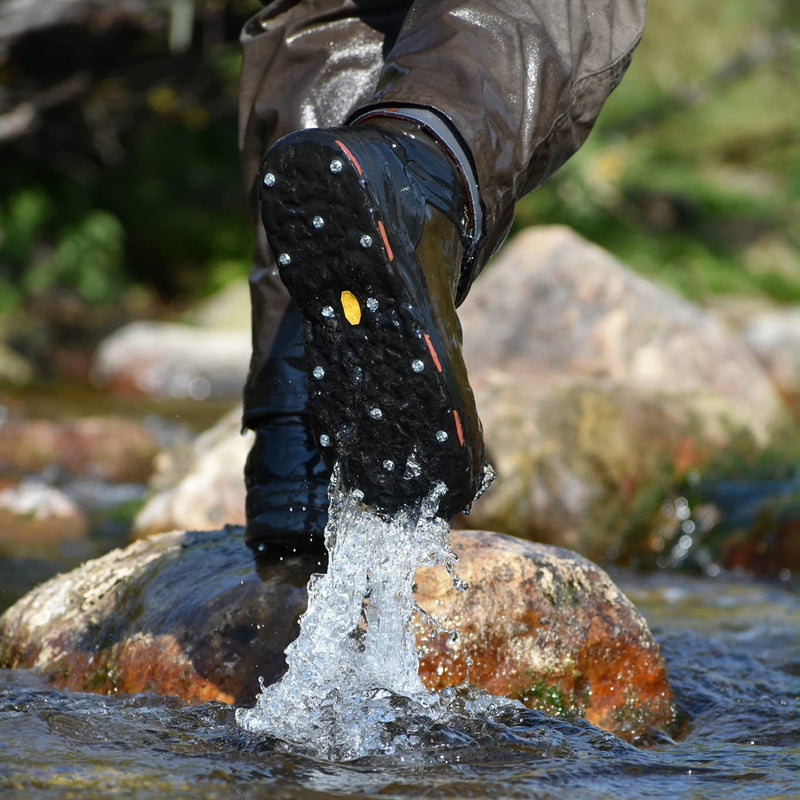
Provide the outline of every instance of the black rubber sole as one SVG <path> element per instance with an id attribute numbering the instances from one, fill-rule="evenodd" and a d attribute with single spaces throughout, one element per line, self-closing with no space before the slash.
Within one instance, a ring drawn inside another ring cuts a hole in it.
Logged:
<path id="1" fill-rule="evenodd" d="M 385 514 L 420 501 L 440 482 L 448 486 L 438 512 L 450 519 L 475 497 L 483 466 L 480 426 L 457 342 L 432 309 L 425 274 L 409 239 L 393 220 L 380 217 L 388 211 L 375 197 L 382 188 L 370 186 L 366 172 L 386 181 L 386 171 L 365 166 L 371 154 L 356 154 L 329 131 L 306 131 L 283 140 L 268 153 L 263 170 L 262 217 L 269 242 L 275 254 L 283 282 L 304 315 L 310 410 L 322 459 L 330 469 L 338 460 L 344 486 L 363 491 L 365 502 Z"/>

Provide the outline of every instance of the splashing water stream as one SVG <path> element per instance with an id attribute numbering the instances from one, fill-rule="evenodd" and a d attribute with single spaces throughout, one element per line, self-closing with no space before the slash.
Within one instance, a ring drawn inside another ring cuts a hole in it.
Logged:
<path id="1" fill-rule="evenodd" d="M 308 607 L 300 622 L 301 634 L 286 650 L 288 671 L 279 683 L 262 687 L 255 708 L 237 710 L 237 722 L 248 731 L 269 734 L 317 757 L 340 761 L 413 748 L 421 743 L 420 735 L 447 719 L 455 700 L 454 693 L 428 693 L 418 675 L 418 661 L 411 621 L 415 606 L 413 586 L 417 567 L 442 565 L 449 571 L 458 590 L 467 588 L 454 574 L 455 555 L 451 552 L 449 524 L 434 514 L 447 487 L 438 483 L 417 508 L 400 510 L 391 519 L 383 519 L 362 504 L 360 491 L 342 492 L 335 474 L 331 484 L 330 519 L 325 533 L 330 562 L 326 575 L 313 575 L 309 583 Z M 497 698 L 475 696 L 468 701 L 458 700 L 458 711 L 462 714 L 511 703 Z"/>

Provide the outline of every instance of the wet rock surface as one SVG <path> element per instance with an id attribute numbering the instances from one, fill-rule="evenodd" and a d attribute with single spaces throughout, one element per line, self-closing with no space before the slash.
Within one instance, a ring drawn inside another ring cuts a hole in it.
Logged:
<path id="1" fill-rule="evenodd" d="M 594 724 L 628 738 L 639 737 L 649 728 L 669 729 L 673 719 L 672 695 L 667 683 L 664 664 L 644 620 L 602 569 L 570 551 L 526 542 L 502 535 L 476 531 L 454 535 L 454 547 L 459 556 L 458 574 L 470 587 L 466 593 L 455 592 L 445 571 L 428 568 L 417 570 L 417 602 L 445 628 L 457 630 L 459 638 L 431 634 L 436 629 L 417 621 L 417 643 L 424 653 L 419 672 L 428 687 L 439 690 L 468 681 L 498 695 L 508 696 L 552 715 L 581 715 Z"/>
<path id="2" fill-rule="evenodd" d="M 192 702 L 219 701 L 251 705 L 260 674 L 271 683 L 285 670 L 283 650 L 298 634 L 297 620 L 306 604 L 305 580 L 316 565 L 301 560 L 256 568 L 238 529 L 201 533 L 172 532 L 136 543 L 48 581 L 20 600 L 0 618 L 0 668 L 36 668 L 58 687 L 107 693 L 147 691 L 178 696 Z M 435 688 L 460 685 L 467 677 L 473 685 L 521 699 L 529 707 L 567 715 L 578 715 L 630 739 L 654 729 L 668 729 L 673 721 L 672 698 L 663 662 L 642 618 L 601 570 L 572 553 L 482 532 L 454 532 L 454 549 L 461 554 L 459 574 L 472 584 L 468 593 L 457 593 L 443 570 L 419 570 L 416 596 L 419 605 L 446 627 L 458 624 L 462 635 L 454 643 L 418 620 L 418 646 L 425 652 L 420 669 L 426 683 Z"/>
<path id="3" fill-rule="evenodd" d="M 780 483 L 772 483 L 766 486 L 755 482 L 722 483 L 714 487 L 712 501 L 717 506 L 729 507 L 729 513 L 721 517 L 719 525 L 711 529 L 708 536 L 718 542 L 718 561 L 722 567 L 732 570 L 745 570 L 765 578 L 778 578 L 783 581 L 789 581 L 792 575 L 796 575 L 800 564 L 800 508 L 798 504 L 799 480 L 796 475 Z"/>

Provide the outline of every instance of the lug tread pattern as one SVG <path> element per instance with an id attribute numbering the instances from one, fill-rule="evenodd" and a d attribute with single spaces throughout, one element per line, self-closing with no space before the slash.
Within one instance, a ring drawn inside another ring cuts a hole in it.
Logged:
<path id="1" fill-rule="evenodd" d="M 261 215 L 270 245 L 278 261 L 281 278 L 304 316 L 310 409 L 320 454 L 330 470 L 338 459 L 345 487 L 361 489 L 366 503 L 387 514 L 423 499 L 439 481 L 449 487 L 440 504 L 440 514 L 450 519 L 472 500 L 477 488 L 470 445 L 459 433 L 460 420 L 466 420 L 463 394 L 453 376 L 452 359 L 461 358 L 459 350 L 440 336 L 427 297 L 424 276 L 413 249 L 402 241 L 402 234 L 385 227 L 392 253 L 391 260 L 382 236 L 378 206 L 370 186 L 329 133 L 318 131 L 297 140 L 283 140 L 268 153 L 262 173 L 274 176 L 274 185 L 262 189 Z M 349 292 L 357 299 L 361 318 L 356 325 L 347 320 L 341 293 Z M 334 161 L 343 163 L 340 172 L 330 170 Z M 443 371 L 439 371 L 430 347 L 434 349 Z"/>

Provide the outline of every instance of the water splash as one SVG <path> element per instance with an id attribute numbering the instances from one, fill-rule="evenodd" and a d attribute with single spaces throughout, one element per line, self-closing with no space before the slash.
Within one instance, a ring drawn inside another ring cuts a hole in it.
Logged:
<path id="1" fill-rule="evenodd" d="M 262 687 L 255 708 L 237 710 L 236 721 L 247 730 L 276 737 L 313 756 L 340 762 L 378 753 L 388 754 L 420 746 L 431 731 L 451 715 L 483 710 L 501 701 L 497 698 L 459 697 L 454 692 L 428 693 L 419 677 L 415 638 L 410 621 L 416 606 L 412 589 L 417 566 L 443 565 L 453 575 L 456 558 L 451 550 L 449 524 L 434 515 L 447 487 L 438 483 L 417 508 L 402 510 L 388 521 L 364 507 L 360 492 L 341 492 L 335 473 L 331 485 L 331 504 L 326 539 L 330 559 L 327 575 L 313 575 L 309 583 L 308 608 L 300 622 L 301 634 L 286 650 L 288 671 L 279 683 Z"/>

